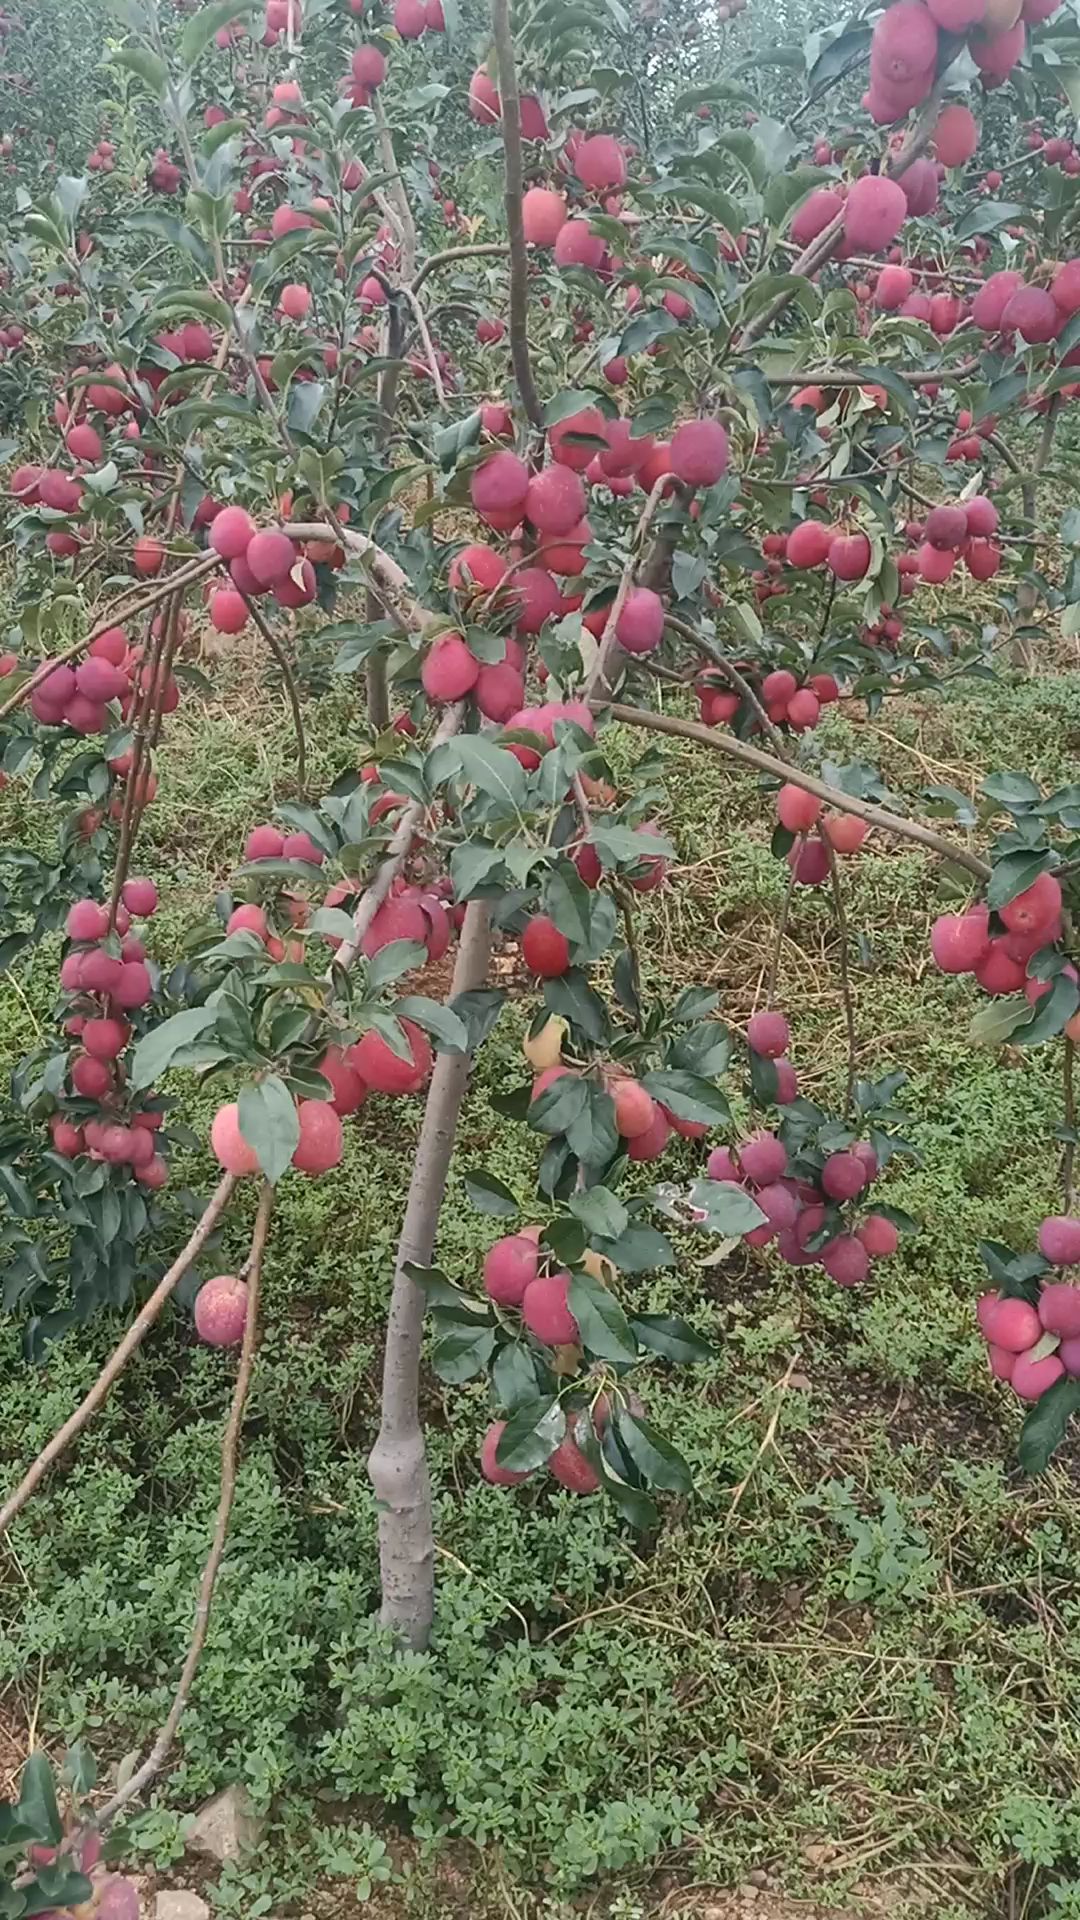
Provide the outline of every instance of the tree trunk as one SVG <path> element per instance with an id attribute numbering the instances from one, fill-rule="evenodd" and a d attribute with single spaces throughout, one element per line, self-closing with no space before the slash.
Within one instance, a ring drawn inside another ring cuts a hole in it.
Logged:
<path id="1" fill-rule="evenodd" d="M 430 1265 L 456 1131 L 472 1058 L 440 1053 L 434 1066 L 397 1253 L 385 1342 L 380 1429 L 367 1464 L 380 1509 L 378 1525 L 382 1600 L 380 1620 L 414 1651 L 427 1646 L 434 1607 L 434 1550 L 431 1491 L 419 1410 L 419 1378 L 425 1307 L 425 1295 L 404 1271 L 405 1262 Z M 490 954 L 489 906 L 477 900 L 467 908 L 451 989 L 453 996 L 483 986 Z"/>

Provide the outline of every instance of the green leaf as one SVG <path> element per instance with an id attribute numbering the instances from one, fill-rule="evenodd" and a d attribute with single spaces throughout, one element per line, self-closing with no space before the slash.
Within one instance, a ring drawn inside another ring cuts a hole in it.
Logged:
<path id="1" fill-rule="evenodd" d="M 179 46 L 180 58 L 185 68 L 193 67 L 220 30 L 246 15 L 257 11 L 262 0 L 210 0 L 210 4 L 204 4 L 188 21 L 181 36 Z"/>
<path id="2" fill-rule="evenodd" d="M 656 342 L 678 330 L 679 322 L 662 306 L 636 314 L 623 331 L 618 342 L 618 357 L 626 357 L 641 353 Z"/>
<path id="3" fill-rule="evenodd" d="M 676 1315 L 640 1314 L 632 1318 L 631 1325 L 641 1345 L 650 1349 L 673 1361 L 684 1363 L 695 1363 L 713 1357 L 714 1350 L 710 1344 L 682 1319 Z"/>
<path id="4" fill-rule="evenodd" d="M 509 1340 L 500 1345 L 491 1364 L 491 1382 L 497 1405 L 510 1413 L 542 1396 L 549 1400 L 551 1389 L 551 1376 L 538 1355 L 524 1340 Z"/>
<path id="5" fill-rule="evenodd" d="M 1066 1375 L 1043 1393 L 1025 1417 L 1018 1445 L 1019 1462 L 1025 1474 L 1034 1475 L 1044 1471 L 1052 1455 L 1064 1438 L 1069 1420 L 1080 1408 L 1080 1380 Z"/>
<path id="6" fill-rule="evenodd" d="M 597 1186 L 575 1193 L 569 1200 L 570 1210 L 590 1234 L 595 1234 L 608 1238 L 617 1238 L 628 1226 L 629 1216 L 626 1206 L 604 1186 Z"/>
<path id="7" fill-rule="evenodd" d="M 164 62 L 148 48 L 137 46 L 120 48 L 112 56 L 115 64 L 134 74 L 142 80 L 150 93 L 159 100 L 164 98 L 168 82 L 168 73 Z"/>
<path id="8" fill-rule="evenodd" d="M 567 1144 L 584 1168 L 605 1168 L 620 1150 L 622 1143 L 615 1125 L 615 1107 L 610 1094 L 602 1087 L 589 1082 L 587 1105 L 582 1115 L 567 1129 Z"/>
<path id="9" fill-rule="evenodd" d="M 1080 990 L 1075 981 L 1061 971 L 1054 979 L 1049 992 L 1042 995 L 1036 1004 L 1031 1020 L 1016 1029 L 1013 1038 L 1016 1045 L 1025 1047 L 1042 1044 L 1061 1032 L 1080 1006 Z"/>
<path id="10" fill-rule="evenodd" d="M 576 959 L 588 961 L 600 958 L 610 944 L 616 926 L 616 908 L 607 891 L 589 889 L 571 861 L 561 861 L 551 872 L 544 890 L 544 909 L 570 943 Z"/>
<path id="11" fill-rule="evenodd" d="M 995 996 L 989 1003 L 980 1007 L 972 1018 L 969 1031 L 972 1043 L 983 1046 L 1001 1046 L 1030 1021 L 1031 1013 L 1029 1004 L 1023 995 Z"/>
<path id="12" fill-rule="evenodd" d="M 1055 861 L 1048 848 L 1033 852 L 1020 850 L 1010 852 L 993 862 L 991 876 L 987 886 L 986 901 L 991 910 L 997 911 L 1029 888 L 1042 872 L 1052 867 Z"/>
<path id="13" fill-rule="evenodd" d="M 649 1225 L 634 1219 L 617 1239 L 606 1241 L 596 1249 L 611 1259 L 620 1271 L 627 1274 L 649 1271 L 658 1268 L 675 1266 L 676 1260 L 675 1253 L 666 1235 Z"/>
<path id="14" fill-rule="evenodd" d="M 831 180 L 832 176 L 823 167 L 801 166 L 788 173 L 777 174 L 770 182 L 764 197 L 764 209 L 767 220 L 773 226 L 781 230 L 795 210 L 815 188 Z"/>
<path id="15" fill-rule="evenodd" d="M 240 1091 L 238 1103 L 240 1133 L 255 1152 L 264 1175 L 274 1185 L 289 1166 L 300 1137 L 298 1110 L 295 1101 L 282 1080 L 274 1074 L 260 1081 L 245 1085 Z"/>
<path id="16" fill-rule="evenodd" d="M 957 223 L 953 231 L 956 242 L 991 232 L 1003 225 L 1016 221 L 1028 211 L 1022 204 L 997 200 L 982 200 L 968 210 Z"/>
<path id="17" fill-rule="evenodd" d="M 172 1016 L 142 1037 L 135 1047 L 131 1068 L 131 1086 L 135 1092 L 153 1085 L 168 1068 L 177 1054 L 205 1034 L 216 1024 L 217 1012 L 215 1007 L 204 1006 L 185 1010 Z"/>
<path id="18" fill-rule="evenodd" d="M 985 797 L 998 802 L 1010 812 L 1025 812 L 1039 805 L 1042 798 L 1041 788 L 1027 775 L 1021 772 L 1004 770 L 992 773 L 982 782 L 980 790 Z"/>
<path id="19" fill-rule="evenodd" d="M 506 1000 L 506 993 L 503 989 L 482 988 L 468 991 L 455 995 L 449 1004 L 454 1012 L 463 1020 L 468 1034 L 468 1051 L 472 1054 L 476 1052 L 494 1029 Z"/>
<path id="20" fill-rule="evenodd" d="M 689 1492 L 692 1486 L 692 1477 L 687 1463 L 675 1448 L 651 1423 L 621 1407 L 616 1413 L 615 1422 L 619 1439 L 647 1484 L 678 1493 Z"/>
<path id="21" fill-rule="evenodd" d="M 382 947 L 368 963 L 368 978 L 371 988 L 376 991 L 400 978 L 404 974 L 424 966 L 428 957 L 426 945 L 419 941 L 404 939 L 393 941 Z M 330 909 L 336 919 L 345 921 L 350 931 L 340 937 L 351 939 L 353 926 L 352 917 L 338 910 Z M 317 931 L 324 931 L 317 924 L 324 909 L 313 917 L 312 926 Z M 329 930 L 340 933 L 340 927 Z"/>
<path id="22" fill-rule="evenodd" d="M 738 1237 L 765 1223 L 766 1217 L 750 1194 L 734 1183 L 700 1179 L 693 1184 L 690 1194 L 691 1205 L 704 1210 L 706 1216 L 701 1224 L 709 1231 L 717 1233 L 724 1237 Z"/>
<path id="23" fill-rule="evenodd" d="M 485 1370 L 496 1346 L 496 1332 L 491 1326 L 451 1326 L 439 1333 L 432 1346 L 431 1361 L 433 1370 L 440 1379 L 450 1384 L 461 1384 Z"/>
<path id="24" fill-rule="evenodd" d="M 545 404 L 543 425 L 548 429 L 588 407 L 597 406 L 597 394 L 587 389 L 562 389 Z"/>
<path id="25" fill-rule="evenodd" d="M 578 1324 L 582 1346 L 589 1356 L 616 1362 L 632 1362 L 638 1358 L 637 1343 L 623 1309 L 608 1288 L 588 1274 L 576 1272 L 571 1278 L 567 1303 Z"/>
<path id="26" fill-rule="evenodd" d="M 63 1836 L 63 1827 L 58 1807 L 51 1766 L 44 1752 L 38 1748 L 27 1759 L 20 1780 L 20 1789 L 17 1813 L 19 1820 L 32 1831 L 35 1839 L 39 1844 L 58 1845 Z"/>
<path id="27" fill-rule="evenodd" d="M 511 1415 L 496 1447 L 496 1463 L 509 1471 L 526 1473 L 545 1463 L 565 1435 L 566 1418 L 558 1400 L 545 1394 L 526 1402 Z"/>
<path id="28" fill-rule="evenodd" d="M 600 1047 L 610 1040 L 610 1023 L 605 1003 L 599 994 L 590 985 L 586 974 L 579 968 L 573 967 L 560 977 L 544 981 L 544 1000 L 551 1012 L 565 1018 L 588 1039 Z"/>
<path id="29" fill-rule="evenodd" d="M 645 1074 L 641 1082 L 650 1094 L 680 1120 L 711 1125 L 724 1122 L 730 1117 L 729 1104 L 724 1094 L 707 1080 L 691 1072 L 679 1070 L 664 1070 Z"/>
<path id="30" fill-rule="evenodd" d="M 584 1111 L 588 1103 L 588 1083 L 580 1076 L 568 1072 L 559 1075 L 545 1090 L 530 1101 L 528 1115 L 529 1124 L 540 1132 L 551 1135 L 563 1134 Z"/>
<path id="31" fill-rule="evenodd" d="M 464 1183 L 470 1202 L 478 1211 L 495 1216 L 512 1217 L 520 1211 L 519 1202 L 508 1186 L 495 1175 L 483 1169 L 475 1169 L 464 1173 Z"/>
<path id="32" fill-rule="evenodd" d="M 431 1035 L 438 1051 L 462 1055 L 468 1052 L 469 1035 L 464 1022 L 449 1006 L 422 996 L 406 996 L 395 1003 L 394 1012 L 398 1017 L 411 1019 Z"/>
<path id="33" fill-rule="evenodd" d="M 430 752 L 425 762 L 425 778 L 431 788 L 436 788 L 455 778 L 477 787 L 505 805 L 515 814 L 520 814 L 525 803 L 527 788 L 525 771 L 513 754 L 484 739 L 466 736 L 444 742 Z"/>
<path id="34" fill-rule="evenodd" d="M 423 1291 L 428 1307 L 447 1307 L 458 1310 L 473 1306 L 486 1313 L 486 1309 L 474 1302 L 448 1279 L 440 1268 L 424 1267 L 406 1260 L 402 1265 L 405 1273 Z"/>
<path id="35" fill-rule="evenodd" d="M 811 33 L 804 47 L 804 54 L 808 64 L 807 93 L 812 98 L 862 60 L 869 48 L 872 36 L 871 26 L 861 24 L 840 32 L 826 42 L 824 33 Z"/>
<path id="36" fill-rule="evenodd" d="M 733 240 L 737 239 L 746 225 L 745 211 L 733 195 L 721 189 L 698 181 L 679 178 L 667 178 L 657 182 L 648 190 L 651 197 L 677 197 L 717 219 Z"/>

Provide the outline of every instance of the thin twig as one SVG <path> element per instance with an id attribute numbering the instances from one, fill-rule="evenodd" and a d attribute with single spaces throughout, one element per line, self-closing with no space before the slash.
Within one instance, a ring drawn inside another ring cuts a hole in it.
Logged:
<path id="1" fill-rule="evenodd" d="M 281 671 L 292 715 L 297 745 L 297 778 L 301 793 L 306 789 L 307 779 L 306 740 L 302 712 L 297 688 L 291 665 L 284 650 L 261 610 L 247 593 L 241 593 L 248 611 Z"/>
<path id="2" fill-rule="evenodd" d="M 430 273 L 461 259 L 486 256 L 505 256 L 508 250 L 505 242 L 480 243 L 445 249 L 430 255 L 417 272 L 412 282 L 412 292 L 417 292 Z"/>
<path id="3" fill-rule="evenodd" d="M 20 1483 L 0 1511 L 0 1536 L 5 1532 L 40 1483 L 51 1465 L 66 1449 L 107 1396 L 117 1377 L 157 1320 L 168 1298 L 204 1247 L 225 1208 L 236 1184 L 234 1176 L 225 1174 L 184 1247 L 160 1281 L 100 1371 L 94 1383 L 72 1415 L 44 1447 Z"/>
<path id="4" fill-rule="evenodd" d="M 795 884 L 795 866 L 794 861 L 789 868 L 788 878 L 774 939 L 766 987 L 766 1007 L 771 1009 L 774 1002 L 778 979 L 782 950 L 792 903 Z"/>
<path id="5" fill-rule="evenodd" d="M 164 1766 L 188 1700 L 207 1637 L 216 1582 L 225 1549 L 236 1484 L 239 1438 L 254 1366 L 258 1334 L 258 1315 L 264 1254 L 275 1188 L 264 1182 L 256 1218 L 247 1273 L 247 1310 L 236 1380 L 227 1421 L 222 1438 L 219 1500 L 211 1546 L 203 1569 L 191 1638 L 172 1705 L 145 1762 L 96 1814 L 95 1825 L 100 1830 L 110 1823 L 121 1809 L 142 1793 Z"/>
<path id="6" fill-rule="evenodd" d="M 380 158 L 384 171 L 391 175 L 390 188 L 394 201 L 395 213 L 401 236 L 400 280 L 411 285 L 416 277 L 417 234 L 411 208 L 393 147 L 393 140 L 380 96 L 376 93 L 371 104 L 377 129 Z"/>
<path id="7" fill-rule="evenodd" d="M 834 911 L 839 939 L 838 965 L 846 1029 L 846 1071 L 843 1113 L 846 1119 L 850 1114 L 855 1083 L 857 1044 L 854 1001 L 850 972 L 850 938 L 836 853 L 824 829 L 819 827 L 819 834 L 827 856 Z"/>
<path id="8" fill-rule="evenodd" d="M 446 408 L 446 393 L 438 363 L 438 359 L 426 319 L 419 301 L 411 288 L 403 284 L 399 291 L 411 307 L 431 374 L 438 406 Z"/>
<path id="9" fill-rule="evenodd" d="M 520 397 L 528 419 L 537 430 L 543 430 L 543 409 L 533 380 L 528 341 L 528 259 L 522 220 L 523 170 L 519 98 L 510 15 L 509 0 L 492 0 L 492 27 L 497 61 L 505 169 L 505 204 L 510 250 L 509 331 L 511 357 Z"/>
<path id="10" fill-rule="evenodd" d="M 1074 1077 L 1076 1046 L 1072 1038 L 1066 1037 L 1064 1044 L 1063 1083 L 1064 1122 L 1071 1136 L 1076 1135 L 1077 1114 Z M 1065 1143 L 1062 1165 L 1062 1179 L 1066 1212 L 1072 1211 L 1076 1199 L 1074 1177 L 1076 1141 L 1071 1137 Z"/>
<path id="11" fill-rule="evenodd" d="M 182 593 L 178 593 L 164 608 L 158 620 L 158 633 L 153 635 L 141 670 L 142 690 L 134 712 L 132 748 L 126 783 L 109 907 L 109 927 L 114 928 L 142 814 L 145 809 L 148 777 L 151 764 L 151 734 L 154 717 L 160 722 L 166 684 L 178 639 Z"/>
<path id="12" fill-rule="evenodd" d="M 701 650 L 719 669 L 754 712 L 763 731 L 772 742 L 779 756 L 786 757 L 788 749 L 784 736 L 770 719 L 766 709 L 752 685 L 716 644 L 679 619 L 669 614 L 665 614 L 665 624 Z"/>

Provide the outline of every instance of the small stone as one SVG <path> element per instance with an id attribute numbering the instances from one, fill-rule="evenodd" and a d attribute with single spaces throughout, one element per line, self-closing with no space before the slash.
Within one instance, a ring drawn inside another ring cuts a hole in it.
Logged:
<path id="1" fill-rule="evenodd" d="M 154 1920 L 210 1920 L 210 1909 L 206 1901 L 193 1892 L 182 1890 L 165 1890 L 157 1894 Z"/>
<path id="2" fill-rule="evenodd" d="M 748 1872 L 747 1881 L 749 1885 L 759 1888 L 767 1888 L 769 1884 L 769 1876 L 765 1869 L 757 1868 Z"/>
<path id="3" fill-rule="evenodd" d="M 209 1855 L 221 1863 L 235 1860 L 256 1850 L 262 1837 L 264 1822 L 256 1815 L 246 1788 L 236 1782 L 213 1797 L 198 1812 L 187 1836 L 187 1848 Z"/>

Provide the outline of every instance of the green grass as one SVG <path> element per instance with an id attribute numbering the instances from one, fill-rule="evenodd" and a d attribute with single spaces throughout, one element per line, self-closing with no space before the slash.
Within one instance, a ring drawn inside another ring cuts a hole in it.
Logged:
<path id="1" fill-rule="evenodd" d="M 508 1496 L 483 1484 L 475 1467 L 485 1391 L 424 1382 L 440 1554 L 437 1629 L 429 1655 L 394 1661 L 375 1629 L 375 1510 L 363 1463 L 376 1426 L 380 1329 L 420 1105 L 372 1103 L 353 1125 L 340 1178 L 283 1183 L 267 1266 L 265 1326 L 230 1545 L 205 1657 L 171 1771 L 131 1844 L 163 1870 L 180 1855 L 182 1814 L 224 1781 L 242 1778 L 271 1817 L 266 1850 L 250 1873 L 227 1871 L 211 1890 L 219 1910 L 348 1912 L 371 1890 L 381 1912 L 563 1915 L 600 1891 L 624 1920 L 659 1910 L 656 1872 L 727 1887 L 764 1867 L 779 1887 L 843 1907 L 853 1887 L 882 1887 L 945 1920 L 1005 1913 L 1011 1880 L 1029 1919 L 1080 1912 L 1080 1655 L 1074 1455 L 1034 1486 L 1014 1473 L 1017 1408 L 986 1380 L 973 1327 L 981 1235 L 1027 1244 L 1055 1194 L 1060 1062 L 1056 1048 L 1000 1059 L 969 1044 L 970 988 L 927 969 L 927 924 L 940 903 L 925 860 L 874 840 L 845 870 L 852 933 L 867 932 L 871 965 L 854 969 L 861 1073 L 904 1067 L 921 1165 L 889 1173 L 888 1198 L 923 1224 L 857 1296 L 740 1255 L 712 1268 L 689 1243 L 679 1269 L 626 1284 L 641 1305 L 682 1310 L 716 1343 L 716 1358 L 692 1376 L 650 1377 L 645 1397 L 695 1468 L 694 1496 L 667 1504 L 660 1537 L 640 1543 L 607 1508 L 535 1482 Z M 30 1721 L 51 1745 L 82 1736 L 114 1759 L 153 1733 L 174 1688 L 216 1497 L 217 1449 L 234 1363 L 197 1346 L 179 1306 L 146 1344 L 97 1418 L 15 1528 L 5 1572 L 0 1677 L 16 1744 Z M 650 907 L 642 954 L 655 982 L 712 980 L 738 1023 L 758 993 L 784 884 L 754 787 L 695 750 L 674 750 L 669 781 L 684 872 Z M 219 698 L 186 704 L 170 725 L 141 865 L 163 883 L 155 943 L 165 959 L 194 911 L 226 878 L 245 828 L 291 791 L 292 742 L 277 699 L 218 669 Z M 875 737 L 830 714 L 827 750 L 875 757 L 898 790 L 941 779 L 966 788 L 1003 756 L 1050 782 L 1067 778 L 1080 736 L 1080 676 L 971 689 L 920 708 L 888 702 Z M 474 1273 L 495 1228 L 467 1208 L 461 1170 L 483 1161 L 526 1196 L 534 1170 L 533 1137 L 494 1115 L 488 1097 L 517 1074 L 520 1015 L 509 1012 L 486 1050 L 469 1098 L 438 1250 L 448 1272 Z M 834 1096 L 842 1083 L 843 1022 L 828 901 L 796 897 L 780 977 L 805 1090 Z M 10 1480 L 86 1388 L 118 1328 L 104 1323 L 54 1349 L 42 1374 L 27 1371 L 10 1321 L 1 1335 L 0 1451 Z M 13 1059 L 49 1015 L 55 948 L 0 989 L 0 1043 Z M 315 779 L 338 772 L 361 740 L 353 690 L 311 708 Z M 7 832 L 47 845 L 50 823 L 13 787 L 2 800 Z M 245 1209 L 225 1231 L 220 1265 L 243 1256 Z M 191 1095 L 190 1124 L 204 1138 L 213 1101 Z M 194 1154 L 186 1173 L 204 1191 L 210 1167 Z"/>

